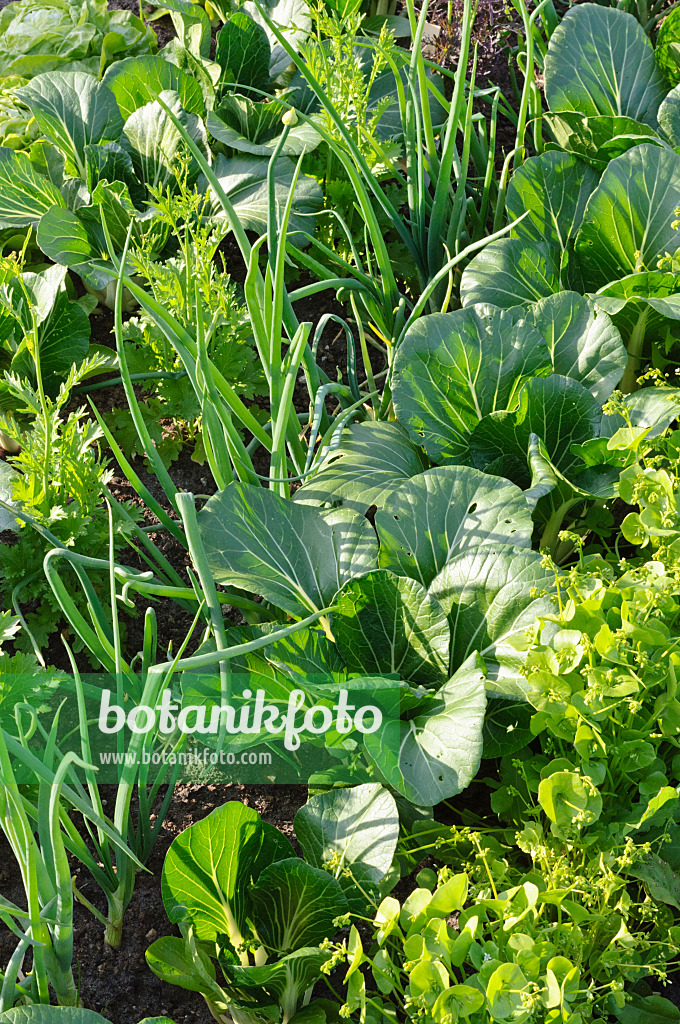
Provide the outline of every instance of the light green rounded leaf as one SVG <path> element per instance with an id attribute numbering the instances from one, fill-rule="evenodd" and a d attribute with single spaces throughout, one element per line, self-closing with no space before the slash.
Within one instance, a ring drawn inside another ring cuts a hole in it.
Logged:
<path id="1" fill-rule="evenodd" d="M 85 165 L 84 149 L 87 145 L 99 143 L 103 140 L 117 141 L 123 128 L 123 120 L 114 96 L 106 84 L 84 72 L 53 71 L 38 76 L 17 92 L 18 98 L 30 108 L 43 134 L 83 172 Z"/>
<path id="2" fill-rule="evenodd" d="M 546 100 L 551 111 L 575 110 L 587 116 L 602 114 L 622 115 L 654 126 L 658 109 L 666 91 L 662 76 L 655 64 L 652 46 L 644 30 L 636 18 L 618 9 L 586 3 L 569 10 L 551 37 L 544 68 Z"/>
<path id="3" fill-rule="evenodd" d="M 485 1002 L 484 993 L 472 986 L 459 984 L 450 987 L 439 995 L 432 1009 L 433 1020 L 439 1021 L 452 1017 L 454 1021 L 462 1017 L 467 1018 L 482 1008 Z"/>
<path id="4" fill-rule="evenodd" d="M 483 657 L 488 669 L 488 689 L 491 694 L 523 699 L 528 686 L 521 672 L 528 644 L 527 630 L 533 632 L 537 616 L 554 611 L 548 594 L 554 589 L 554 573 L 543 567 L 542 555 L 525 548 L 514 548 L 502 544 L 484 546 L 459 555 L 447 564 L 430 586 L 429 592 L 441 605 L 448 614 L 451 627 L 451 663 L 453 667 L 461 665 L 476 651 Z"/>
<path id="5" fill-rule="evenodd" d="M 470 433 L 482 417 L 495 410 L 507 408 L 523 379 L 549 366 L 549 355 L 541 337 L 530 325 L 499 309 L 476 306 L 444 314 L 434 314 L 420 318 L 407 332 L 396 354 L 392 382 L 393 401 L 397 417 L 408 430 L 414 442 L 423 446 L 433 461 L 463 460 L 467 457 Z"/>
<path id="6" fill-rule="evenodd" d="M 511 963 L 504 963 L 495 970 L 491 976 L 487 985 L 486 994 L 492 1019 L 496 1021 L 504 1021 L 510 1019 L 521 1021 L 528 1019 L 528 1012 L 523 1011 L 522 993 L 529 983 L 518 965 Z"/>
<path id="7" fill-rule="evenodd" d="M 64 199 L 58 189 L 45 177 L 37 172 L 26 155 L 0 146 L 0 229 L 26 227 L 30 225 L 37 226 L 44 214 L 53 207 L 65 207 Z"/>
<path id="8" fill-rule="evenodd" d="M 506 309 L 533 302 L 560 290 L 560 250 L 546 242 L 529 242 L 523 239 L 501 238 L 490 243 L 476 256 L 472 259 L 462 274 L 460 292 L 463 307 L 478 303 L 488 303 Z"/>
<path id="9" fill-rule="evenodd" d="M 404 428 L 395 422 L 370 421 L 352 425 L 343 432 L 340 446 L 326 458 L 315 475 L 295 493 L 294 500 L 302 504 L 314 505 L 331 504 L 351 509 L 363 515 L 373 503 L 380 508 L 384 507 L 390 494 L 404 481 L 424 471 L 428 465 L 419 447 L 413 444 Z"/>
<path id="10" fill-rule="evenodd" d="M 580 457 L 571 453 L 571 446 L 581 444 L 599 435 L 599 428 L 602 416 L 600 404 L 579 382 L 557 375 L 546 378 L 533 378 L 525 384 L 520 394 L 518 408 L 512 412 L 497 412 L 485 417 L 474 430 L 469 444 L 472 463 L 480 470 L 509 478 L 523 488 L 530 486 L 530 473 L 527 464 L 527 454 L 532 433 L 536 435 L 544 442 L 548 458 L 560 472 L 568 477 L 572 470 L 581 465 Z"/>
<path id="11" fill-rule="evenodd" d="M 205 104 L 200 84 L 197 80 L 172 63 L 159 56 L 129 57 L 111 64 L 104 76 L 103 82 L 114 95 L 123 119 L 127 120 L 134 111 L 157 99 L 158 95 L 166 90 L 178 93 L 181 105 L 186 112 L 201 115 L 205 114 Z"/>
<path id="12" fill-rule="evenodd" d="M 602 798 L 591 780 L 575 772 L 559 771 L 542 780 L 539 786 L 538 800 L 547 817 L 558 826 L 568 826 L 579 820 L 585 825 L 592 824 L 599 818 L 602 811 Z"/>
<path id="13" fill-rule="evenodd" d="M 680 232 L 670 225 L 676 220 L 675 211 L 680 204 L 680 156 L 671 151 L 644 143 L 609 163 L 597 188 L 590 197 L 575 244 L 575 249 L 583 276 L 590 292 L 636 271 L 641 263 L 650 270 L 654 269 L 657 257 L 680 247 Z"/>
<path id="14" fill-rule="evenodd" d="M 530 546 L 533 528 L 531 517 L 522 491 L 513 484 L 495 479 L 474 469 L 463 466 L 445 466 L 429 470 L 405 482 L 392 493 L 385 511 L 376 513 L 374 521 L 380 542 L 379 565 L 400 575 L 410 577 L 426 587 L 450 559 L 465 550 L 486 543 L 500 543 L 504 541 L 515 547 Z"/>
<path id="15" fill-rule="evenodd" d="M 508 211 L 515 219 L 528 211 L 529 215 L 516 225 L 514 232 L 517 238 L 553 244 L 564 250 L 568 240 L 579 227 L 588 198 L 598 184 L 599 176 L 596 171 L 583 161 L 572 155 L 555 151 L 550 151 L 526 160 L 513 175 L 508 190 L 506 204 Z"/>
<path id="16" fill-rule="evenodd" d="M 215 581 L 236 586 L 263 596 L 292 615 L 303 617 L 330 604 L 334 596 L 348 579 L 375 566 L 377 557 L 377 543 L 369 521 L 343 508 L 322 513 L 314 508 L 282 499 L 271 490 L 234 482 L 223 491 L 212 497 L 198 514 L 199 529 Z"/>
<path id="17" fill-rule="evenodd" d="M 437 692 L 435 706 L 406 722 L 388 721 L 376 732 L 365 737 L 364 744 L 367 756 L 379 773 L 395 791 L 417 805 L 432 806 L 461 792 L 467 787 L 478 771 L 482 752 L 482 731 L 486 702 L 484 668 L 477 655 L 473 654 Z"/>
<path id="18" fill-rule="evenodd" d="M 437 685 L 448 676 L 449 628 L 445 613 L 418 582 L 383 569 L 377 569 L 346 583 L 337 597 L 331 619 L 333 633 L 339 650 L 350 671 L 381 674 L 396 674 L 405 679 L 431 686 Z"/>
<path id="19" fill-rule="evenodd" d="M 325 939 L 333 937 L 337 930 L 333 923 L 335 918 L 347 913 L 348 905 L 338 881 L 325 870 L 313 867 L 297 857 L 290 857 L 271 864 L 262 871 L 256 884 L 249 891 L 250 913 L 258 935 L 266 947 L 279 953 L 289 953 L 304 947 L 316 946 Z"/>
<path id="20" fill-rule="evenodd" d="M 554 373 L 580 382 L 601 404 L 609 397 L 622 376 L 627 362 L 627 352 L 619 332 L 607 314 L 596 306 L 592 300 L 569 291 L 563 291 L 540 301 L 527 311 L 526 320 L 535 326 L 545 340 L 549 350 Z"/>

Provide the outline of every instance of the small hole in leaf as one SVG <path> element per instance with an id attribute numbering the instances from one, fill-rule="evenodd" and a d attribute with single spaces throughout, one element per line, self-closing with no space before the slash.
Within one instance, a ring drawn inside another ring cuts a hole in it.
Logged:
<path id="1" fill-rule="evenodd" d="M 471 514 L 475 512 L 477 508 L 477 504 L 475 501 L 468 509 L 468 514 Z"/>

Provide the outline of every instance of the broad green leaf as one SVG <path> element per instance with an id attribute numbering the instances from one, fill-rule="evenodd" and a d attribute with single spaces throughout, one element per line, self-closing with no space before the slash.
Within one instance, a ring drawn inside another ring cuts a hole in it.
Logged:
<path id="1" fill-rule="evenodd" d="M 601 405 L 581 384 L 566 377 L 552 375 L 545 379 L 533 378 L 525 384 L 520 394 L 518 408 L 512 412 L 495 412 L 483 418 L 473 432 L 470 442 L 470 454 L 473 464 L 480 470 L 509 478 L 524 488 L 530 485 L 527 455 L 531 435 L 535 433 L 544 443 L 551 463 L 565 476 L 582 464 L 580 458 L 571 452 L 571 446 L 579 444 L 598 436 L 602 416 Z"/>
<path id="2" fill-rule="evenodd" d="M 125 122 L 121 144 L 131 158 L 134 167 L 142 182 L 150 187 L 165 186 L 176 178 L 178 156 L 186 151 L 185 143 L 177 128 L 157 100 L 136 109 Z M 205 128 L 200 118 L 193 114 L 187 114 L 181 106 L 177 92 L 161 92 L 160 97 L 172 111 L 205 156 L 210 157 Z M 198 166 L 191 158 L 190 181 L 198 175 Z"/>
<path id="3" fill-rule="evenodd" d="M 333 633 L 339 650 L 349 670 L 371 674 L 396 674 L 405 679 L 431 686 L 437 685 L 447 677 L 449 649 L 449 629 L 446 616 L 435 600 L 431 599 L 422 585 L 415 580 L 399 576 L 385 569 L 377 569 L 346 583 L 337 597 L 331 620 Z"/>
<path id="4" fill-rule="evenodd" d="M 119 182 L 127 185 L 131 196 L 136 206 L 140 206 L 146 198 L 146 190 L 143 183 L 139 181 L 134 169 L 130 155 L 117 143 L 112 142 L 107 144 L 87 145 L 84 150 L 87 190 L 92 193 L 100 181 Z"/>
<path id="5" fill-rule="evenodd" d="M 482 753 L 482 729 L 486 704 L 484 668 L 474 652 L 454 675 L 436 692 L 436 708 L 405 722 L 393 721 L 385 723 L 380 730 L 363 738 L 368 759 L 390 786 L 411 802 L 430 807 L 464 790 L 477 773 Z"/>
<path id="6" fill-rule="evenodd" d="M 530 720 L 535 710 L 525 701 L 500 698 L 493 698 L 489 700 L 484 723 L 483 744 L 483 757 L 486 759 L 506 756 L 526 747 L 534 738 L 530 725 Z"/>
<path id="7" fill-rule="evenodd" d="M 159 56 L 147 57 L 127 58 L 112 64 L 104 76 L 103 82 L 113 92 L 123 119 L 127 120 L 134 111 L 157 99 L 158 95 L 166 90 L 178 93 L 182 108 L 189 113 L 201 116 L 206 112 L 202 91 L 199 84 L 193 77 Z"/>
<path id="8" fill-rule="evenodd" d="M 649 428 L 648 438 L 660 436 L 680 414 L 680 389 L 648 387 L 637 391 L 625 398 L 629 418 L 633 427 Z M 600 431 L 601 437 L 611 437 L 620 429 L 628 425 L 622 415 L 603 415 Z"/>
<path id="9" fill-rule="evenodd" d="M 273 861 L 290 856 L 291 847 L 283 835 L 271 826 L 264 826 L 256 811 L 236 801 L 230 801 L 213 811 L 209 816 L 186 829 L 173 842 L 167 854 L 163 870 L 162 891 L 165 908 L 171 921 L 189 920 L 193 923 L 198 940 L 210 941 L 221 935 L 227 935 L 233 940 L 245 925 L 246 901 L 252 878 L 256 879 L 264 868 Z"/>
<path id="10" fill-rule="evenodd" d="M 38 245 L 48 257 L 63 266 L 67 266 L 80 275 L 86 284 L 95 289 L 105 288 L 115 275 L 109 256 L 102 224 L 102 214 L 106 220 L 112 242 L 118 253 L 123 249 L 130 221 L 137 213 L 131 202 L 126 186 L 118 184 L 111 186 L 99 184 L 93 194 L 91 203 L 73 211 L 54 206 L 43 216 L 38 229 L 37 237 Z"/>
<path id="11" fill-rule="evenodd" d="M 622 1007 L 617 1006 L 610 996 L 610 1013 L 622 1024 L 678 1024 L 680 1020 L 680 1010 L 674 1003 L 658 994 L 642 996 L 630 991 L 627 995 L 629 1001 Z"/>
<path id="12" fill-rule="evenodd" d="M 297 857 L 290 857 L 271 864 L 262 871 L 256 883 L 248 892 L 250 913 L 258 935 L 267 948 L 278 953 L 289 953 L 304 947 L 317 945 L 325 939 L 332 938 L 338 929 L 333 923 L 335 918 L 347 913 L 348 905 L 338 881 L 325 870 L 313 867 Z"/>
<path id="13" fill-rule="evenodd" d="M 548 596 L 542 596 L 543 592 L 549 593 L 554 588 L 554 574 L 544 568 L 542 555 L 525 548 L 513 548 L 506 545 L 486 545 L 459 555 L 448 563 L 429 588 L 429 592 L 442 606 L 449 616 L 452 633 L 451 662 L 453 668 L 463 664 L 476 650 L 484 659 L 489 673 L 488 688 L 490 693 L 521 699 L 528 687 L 521 671 L 528 643 L 525 630 L 533 630 L 536 616 L 552 612 L 553 606 Z"/>
<path id="14" fill-rule="evenodd" d="M 151 6 L 160 6 L 169 13 L 180 44 L 199 59 L 209 59 L 211 42 L 211 24 L 207 14 L 203 7 L 188 0 L 150 0 Z"/>
<path id="15" fill-rule="evenodd" d="M 321 512 L 311 507 L 284 500 L 270 490 L 231 482 L 226 489 L 210 499 L 198 515 L 200 531 L 214 577 L 218 582 L 234 585 L 261 595 L 289 613 L 301 617 L 329 605 L 346 580 L 375 566 L 377 557 L 377 541 L 368 520 L 344 509 Z"/>
<path id="16" fill-rule="evenodd" d="M 448 466 L 433 468 L 401 484 L 389 497 L 386 510 L 377 512 L 374 521 L 380 544 L 379 565 L 400 575 L 410 577 L 427 587 L 450 559 L 465 550 L 486 543 L 497 544 L 504 541 L 516 547 L 531 546 L 533 526 L 523 493 L 518 487 L 465 466 Z"/>
<path id="17" fill-rule="evenodd" d="M 642 268 L 653 270 L 657 257 L 680 247 L 680 232 L 670 225 L 676 220 L 675 211 L 680 204 L 680 155 L 644 143 L 609 163 L 598 186 L 590 197 L 574 247 L 582 272 L 592 291 Z"/>
<path id="18" fill-rule="evenodd" d="M 79 363 L 87 356 L 90 338 L 90 323 L 88 315 L 77 302 L 71 302 L 64 290 L 56 298 L 51 312 L 38 328 L 38 346 L 42 381 L 48 395 L 56 395 L 62 382 L 68 374 L 72 365 Z M 34 361 L 27 348 L 26 343 L 22 343 L 12 361 L 11 371 L 27 377 L 36 384 Z"/>
<path id="19" fill-rule="evenodd" d="M 368 783 L 351 788 L 334 790 L 311 797 L 295 816 L 294 829 L 307 863 L 330 871 L 341 881 L 343 871 L 348 868 L 362 885 L 366 882 L 377 885 L 391 868 L 399 835 L 399 814 L 393 797 L 380 783 Z"/>
<path id="20" fill-rule="evenodd" d="M 14 1007 L 0 1014 L 0 1023 L 5 1024 L 109 1024 L 109 1020 L 92 1010 L 78 1007 L 51 1006 L 34 1004 L 34 1005 Z M 145 1018 L 140 1024 L 174 1024 L 168 1017 Z"/>
<path id="21" fill-rule="evenodd" d="M 574 110 L 588 116 L 612 114 L 624 116 L 655 126 L 657 110 L 665 94 L 663 79 L 655 64 L 652 46 L 643 28 L 634 17 L 618 9 L 587 3 L 569 10 L 551 37 L 544 65 L 546 99 L 551 112 Z"/>
<path id="22" fill-rule="evenodd" d="M 524 240 L 503 238 L 489 243 L 479 254 L 472 259 L 462 274 L 460 290 L 462 304 L 466 307 L 477 303 L 489 303 L 504 309 L 537 301 L 560 290 L 560 253 L 558 248 L 543 242 L 528 242 Z"/>
<path id="23" fill-rule="evenodd" d="M 336 647 L 320 629 L 299 630 L 283 640 L 278 640 L 257 652 L 271 666 L 292 678 L 300 677 L 300 685 L 304 682 L 308 685 L 310 677 L 325 677 L 329 680 L 346 677 L 346 668 L 337 651 Z M 246 642 L 254 636 L 264 635 L 279 628 L 277 624 L 263 623 L 251 628 L 251 635 L 234 640 L 236 644 Z"/>
<path id="24" fill-rule="evenodd" d="M 212 993 L 211 987 L 200 974 L 205 973 L 211 980 L 215 980 L 215 969 L 210 959 L 203 950 L 197 950 L 195 956 L 183 938 L 172 936 L 164 936 L 154 942 L 146 951 L 146 961 L 151 970 L 164 982 L 175 985 L 189 991 L 193 991 L 208 995 Z"/>
<path id="25" fill-rule="evenodd" d="M 243 10 L 237 10 L 229 15 L 228 19 L 218 33 L 215 59 L 221 68 L 223 82 L 233 82 L 242 87 L 251 87 L 257 90 L 266 90 L 269 84 L 270 74 L 271 49 L 267 31 Z"/>
<path id="26" fill-rule="evenodd" d="M 33 328 L 34 317 L 38 325 L 42 325 L 52 312 L 58 295 L 64 290 L 67 270 L 63 267 L 51 266 L 39 273 L 25 272 L 19 277 L 8 278 L 4 290 L 6 300 L 13 309 L 18 317 L 24 333 L 30 332 Z M 31 302 L 26 302 L 26 291 Z"/>
<path id="27" fill-rule="evenodd" d="M 156 34 L 129 11 L 107 11 L 107 5 L 99 0 L 20 0 L 6 6 L 0 15 L 0 76 L 23 75 L 28 78 L 62 67 L 70 66 L 77 70 L 89 71 L 96 76 L 100 67 L 100 53 L 106 60 L 112 35 L 122 38 L 129 53 L 154 52 L 157 47 Z"/>
<path id="28" fill-rule="evenodd" d="M 27 1006 L 17 1006 L 0 1014 L 0 1024 L 61 1024 L 102 1024 L 109 1024 L 104 1017 L 89 1009 L 72 1007 L 59 1007 L 40 1005 L 31 1005 Z"/>
<path id="29" fill-rule="evenodd" d="M 38 76 L 17 92 L 18 96 L 31 110 L 44 136 L 68 157 L 79 171 L 85 177 L 85 146 L 98 143 L 104 140 L 117 141 L 123 128 L 123 120 L 114 96 L 106 84 L 83 72 L 54 71 Z"/>
<path id="30" fill-rule="evenodd" d="M 343 432 L 340 446 L 326 458 L 315 475 L 295 493 L 294 501 L 308 505 L 339 504 L 363 515 L 373 503 L 383 509 L 391 492 L 403 482 L 426 469 L 427 464 L 419 448 L 411 442 L 405 428 L 394 422 L 371 421 L 352 425 Z"/>
<path id="31" fill-rule="evenodd" d="M 260 966 L 244 967 L 237 965 L 224 965 L 223 970 L 231 985 L 243 990 L 259 990 L 288 1008 L 292 1002 L 295 1007 L 302 1000 L 306 991 L 320 979 L 322 966 L 331 956 L 330 950 L 308 947 L 298 949 L 274 962 Z M 325 1016 L 322 1016 L 318 1024 L 325 1024 Z M 314 1017 L 310 1021 L 315 1024 Z"/>
<path id="32" fill-rule="evenodd" d="M 581 160 L 569 154 L 552 151 L 526 160 L 513 175 L 508 190 L 506 204 L 509 213 L 516 219 L 529 210 L 529 216 L 524 218 L 515 228 L 515 237 L 556 245 L 562 250 L 566 249 L 568 239 L 574 234 L 580 225 L 587 200 L 598 184 L 599 176 L 594 170 Z"/>
<path id="33" fill-rule="evenodd" d="M 312 21 L 306 0 L 265 0 L 262 4 L 268 18 L 278 29 L 292 47 L 297 50 L 302 42 L 306 39 L 311 29 Z M 265 30 L 271 46 L 270 77 L 274 80 L 291 65 L 290 57 L 266 22 L 258 5 L 251 0 L 246 0 L 241 9 Z"/>
<path id="34" fill-rule="evenodd" d="M 657 271 L 642 271 L 628 275 L 605 286 L 590 296 L 597 306 L 607 312 L 612 318 L 616 326 L 625 334 L 630 334 L 644 313 L 645 317 L 645 331 L 647 335 L 664 328 L 664 320 L 680 320 L 680 278 L 676 273 Z"/>
<path id="35" fill-rule="evenodd" d="M 241 95 L 227 94 L 213 113 L 208 115 L 207 129 L 214 138 L 236 150 L 260 156 L 271 156 L 279 141 L 284 128 L 282 117 L 288 108 L 276 99 L 258 103 Z M 319 135 L 307 121 L 299 120 L 298 124 L 290 129 L 282 150 L 283 155 L 297 156 L 316 147 L 321 140 Z"/>
<path id="36" fill-rule="evenodd" d="M 680 86 L 676 86 L 665 98 L 659 109 L 658 118 L 660 127 L 673 148 L 680 147 Z"/>
<path id="37" fill-rule="evenodd" d="M 680 83 L 680 16 L 676 10 L 672 10 L 663 20 L 657 36 L 655 51 L 655 60 L 666 80 L 670 85 L 675 86 Z"/>
<path id="38" fill-rule="evenodd" d="M 464 460 L 467 456 L 470 435 L 481 418 L 497 409 L 508 408 L 523 379 L 549 366 L 548 350 L 538 332 L 526 323 L 499 309 L 477 306 L 445 314 L 434 314 L 420 318 L 407 332 L 396 354 L 392 380 L 393 403 L 397 417 L 408 430 L 415 443 L 423 446 L 433 461 Z"/>
<path id="39" fill-rule="evenodd" d="M 199 85 L 203 95 L 205 111 L 213 110 L 216 99 L 215 88 L 220 76 L 220 66 L 213 61 L 195 57 L 186 47 L 182 46 L 178 39 L 174 38 L 163 47 L 162 55 L 165 60 L 171 63 L 194 79 Z"/>
<path id="40" fill-rule="evenodd" d="M 620 334 L 607 314 L 598 308 L 592 300 L 567 290 L 541 300 L 526 312 L 526 320 L 535 326 L 545 340 L 549 350 L 554 373 L 579 381 L 601 404 L 609 397 L 622 376 L 627 362 L 627 353 Z"/>
<path id="41" fill-rule="evenodd" d="M 266 233 L 269 203 L 267 181 L 269 161 L 266 157 L 240 156 L 228 160 L 221 153 L 217 158 L 213 170 L 221 185 L 234 207 L 243 227 L 260 235 Z M 315 217 L 322 205 L 322 190 L 316 181 L 307 175 L 301 174 L 298 179 L 289 220 L 289 237 L 297 245 L 307 245 L 302 232 L 313 234 Z M 276 163 L 274 184 L 275 200 L 279 218 L 285 206 L 294 180 L 295 165 L 290 157 L 280 157 Z M 217 199 L 213 198 L 211 214 L 219 219 L 224 217 L 223 210 Z M 202 176 L 198 184 L 198 188 L 207 189 L 207 183 Z"/>
<path id="42" fill-rule="evenodd" d="M 671 905 L 680 911 L 680 880 L 676 871 L 664 860 L 654 854 L 650 854 L 649 856 L 635 864 L 630 870 L 631 874 L 643 881 L 649 893 L 653 899 Z"/>
<path id="43" fill-rule="evenodd" d="M 611 160 L 621 155 L 632 147 L 648 141 L 663 145 L 655 128 L 628 117 L 610 115 L 585 116 L 577 111 L 563 111 L 559 113 L 545 114 L 544 118 L 560 148 L 581 158 L 598 171 L 602 171 Z"/>
<path id="44" fill-rule="evenodd" d="M 0 229 L 37 226 L 42 216 L 54 206 L 64 207 L 65 203 L 60 192 L 48 179 L 37 172 L 26 155 L 0 146 Z"/>

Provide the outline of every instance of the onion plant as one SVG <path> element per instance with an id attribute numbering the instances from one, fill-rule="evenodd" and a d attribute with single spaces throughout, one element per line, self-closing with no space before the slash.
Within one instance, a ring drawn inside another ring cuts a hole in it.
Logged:
<path id="1" fill-rule="evenodd" d="M 39 942 L 42 952 L 30 980 L 30 997 L 46 1003 L 50 984 L 61 1003 L 76 999 L 70 975 L 73 895 L 104 924 L 106 941 L 113 946 L 120 944 L 124 914 L 132 896 L 137 872 L 143 870 L 162 826 L 179 770 L 168 758 L 150 778 L 150 760 L 143 755 L 159 744 L 159 732 L 116 736 L 119 771 L 113 813 L 107 818 L 94 755 L 95 747 L 88 710 L 101 699 L 102 687 L 82 678 L 67 644 L 73 676 L 59 687 L 73 707 L 76 725 L 69 744 L 79 751 L 64 750 L 57 713 L 48 731 L 36 710 L 27 704 L 16 709 L 30 716 L 31 728 L 25 730 L 19 717 L 18 738 L 4 732 L 0 736 L 0 820 L 21 866 L 27 891 L 28 915 L 4 901 L 0 913 L 21 940 L 7 973 L 2 1008 L 28 987 L 16 982 L 26 948 Z M 132 570 L 115 562 L 111 543 L 108 560 L 85 556 L 58 544 L 47 553 L 43 569 L 71 631 L 100 665 L 107 685 L 113 688 L 119 707 L 129 701 L 153 708 L 180 672 L 219 664 L 225 700 L 230 698 L 229 661 L 305 628 L 330 611 L 325 608 L 303 621 L 227 651 L 221 603 L 259 606 L 229 593 L 216 593 L 195 521 L 193 495 L 177 494 L 174 501 L 182 511 L 188 546 L 195 562 L 197 576 L 190 572 L 190 585 L 174 586 L 149 571 Z M 193 622 L 177 652 L 159 652 L 156 613 L 152 606 L 146 608 L 142 649 L 131 661 L 124 656 L 119 607 L 134 607 L 133 595 L 148 600 L 171 597 L 194 611 Z M 66 851 L 77 857 L 106 896 L 107 912 L 103 913 L 71 883 Z M 38 781 L 40 795 L 36 804 L 20 795 L 12 774 L 10 756 L 27 778 Z M 64 567 L 72 568 L 87 599 L 87 612 L 83 615 L 63 577 Z M 108 575 L 111 601 L 106 610 L 90 578 L 91 572 Z M 186 650 L 199 624 L 202 641 L 213 640 L 215 649 L 188 657 Z M 166 751 L 178 753 L 186 738 L 176 735 L 161 738 Z M 84 838 L 69 816 L 70 811 L 83 815 L 87 834 Z M 136 822 L 130 814 L 135 793 L 139 807 Z M 30 517 L 19 513 L 31 526 Z"/>
<path id="2" fill-rule="evenodd" d="M 488 241 L 487 222 L 502 201 L 494 174 L 497 102 L 492 102 L 489 131 L 476 129 L 479 118 L 474 112 L 476 57 L 469 82 L 467 76 L 474 12 L 471 0 L 465 0 L 458 67 L 452 77 L 453 95 L 449 103 L 431 80 L 421 46 L 428 15 L 428 3 L 424 4 L 417 20 L 412 1 L 407 6 L 413 37 L 411 56 L 403 78 L 390 50 L 382 49 L 381 58 L 391 66 L 396 82 L 405 153 L 405 171 L 398 167 L 378 138 L 367 138 L 380 162 L 390 168 L 394 180 L 406 187 L 407 201 L 405 210 L 395 208 L 333 103 L 260 4 L 261 16 L 285 49 L 341 138 L 340 142 L 315 120 L 314 125 L 345 170 L 366 226 L 365 239 L 370 256 L 361 261 L 349 229 L 336 212 L 354 256 L 351 263 L 309 235 L 312 246 L 334 269 L 289 243 L 289 252 L 319 280 L 290 294 L 291 302 L 324 290 L 344 288 L 356 295 L 364 321 L 374 325 L 387 345 L 389 354 L 400 342 L 409 323 L 424 311 L 433 312 L 449 307 L 454 270 Z M 380 210 L 398 241 L 405 246 L 417 269 L 418 298 L 410 296 L 401 291 L 376 209 Z M 434 124 L 429 96 L 445 111 L 445 122 L 440 131 Z"/>
<path id="3" fill-rule="evenodd" d="M 4 973 L 0 971 L 0 1013 L 18 1002 L 50 1002 L 50 987 L 61 1005 L 77 1005 L 78 995 L 72 971 L 73 934 L 71 878 L 60 821 L 61 791 L 66 773 L 75 757 L 70 754 L 59 766 L 51 784 L 40 783 L 37 802 L 33 805 L 24 797 L 16 780 L 4 732 L 0 731 L 0 824 L 19 865 L 26 898 L 25 910 L 0 897 L 0 919 L 19 940 Z M 26 955 L 32 955 L 32 970 L 24 971 Z"/>

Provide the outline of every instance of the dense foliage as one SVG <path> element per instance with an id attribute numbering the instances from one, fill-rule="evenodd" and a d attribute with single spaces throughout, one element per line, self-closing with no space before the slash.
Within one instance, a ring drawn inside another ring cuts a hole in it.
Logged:
<path id="1" fill-rule="evenodd" d="M 83 1005 L 74 956 L 74 902 L 99 920 L 109 946 L 124 944 L 136 876 L 148 863 L 179 779 L 215 781 L 207 762 L 182 772 L 195 743 L 180 721 L 221 723 L 199 731 L 208 755 L 231 754 L 238 780 L 310 784 L 294 824 L 297 846 L 240 800 L 221 805 L 173 839 L 159 884 L 173 933 L 150 942 L 146 964 L 162 982 L 200 994 L 215 1020 L 243 1024 L 395 1023 L 655 1024 L 680 1021 L 680 1009 L 659 993 L 680 965 L 680 382 L 680 10 L 660 3 L 578 4 L 567 11 L 517 0 L 508 92 L 478 79 L 472 3 L 460 10 L 455 71 L 424 57 L 429 10 L 344 0 L 156 2 L 137 16 L 94 2 L 15 0 L 0 13 L 0 618 L 0 825 L 18 866 L 25 897 L 21 905 L 0 895 L 0 921 L 17 944 L 0 973 L 0 1021 L 16 1024 L 97 1024 L 105 1019 Z M 104 798 L 101 734 L 114 733 L 116 799 Z M 243 728 L 255 689 L 270 700 L 270 719 Z M 349 699 L 380 714 L 381 730 L 345 713 Z M 159 51 L 152 21 L 168 16 L 175 36 Z M 138 709 L 152 711 L 148 729 L 134 728 Z M 96 716 L 103 699 L 119 730 Z"/>

